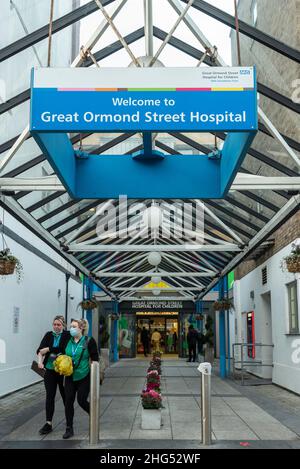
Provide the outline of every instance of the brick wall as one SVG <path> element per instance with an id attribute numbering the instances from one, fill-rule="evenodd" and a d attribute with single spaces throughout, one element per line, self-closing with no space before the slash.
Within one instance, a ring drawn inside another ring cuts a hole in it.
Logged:
<path id="1" fill-rule="evenodd" d="M 235 278 L 237 281 L 263 263 L 277 252 L 300 236 L 300 211 L 295 214 L 273 233 L 271 237 L 274 241 L 274 245 L 265 251 L 258 259 L 254 260 L 246 260 L 239 265 L 235 270 Z"/>

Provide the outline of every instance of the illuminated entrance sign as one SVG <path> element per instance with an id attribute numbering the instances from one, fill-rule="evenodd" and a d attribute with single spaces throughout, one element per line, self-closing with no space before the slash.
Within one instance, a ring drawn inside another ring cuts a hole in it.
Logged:
<path id="1" fill-rule="evenodd" d="M 160 315 L 166 316 L 170 315 L 174 316 L 178 316 L 178 311 L 173 311 L 175 312 L 170 311 L 166 311 L 162 312 L 158 311 L 156 312 L 150 311 L 146 312 L 144 311 L 140 311 L 135 313 L 137 314 L 135 315 L 140 316 L 147 316 Z"/>
<path id="2" fill-rule="evenodd" d="M 121 301 L 119 305 L 119 309 L 120 313 L 133 314 L 137 314 L 141 313 L 144 314 L 148 313 L 152 314 L 160 313 L 165 314 L 165 312 L 174 314 L 177 313 L 186 313 L 193 314 L 195 311 L 195 303 L 192 301 L 166 300 L 139 300 L 135 301 Z"/>
<path id="3" fill-rule="evenodd" d="M 257 110 L 255 69 L 251 67 L 205 67 L 201 68 L 138 68 L 62 69 L 42 68 L 33 70 L 31 96 L 31 133 L 56 171 L 69 193 L 76 198 L 118 198 L 120 194 L 126 194 L 128 198 L 219 198 L 225 195 L 257 131 Z M 228 132 L 222 150 L 206 155 L 166 155 L 152 149 L 151 132 Z M 131 155 L 91 155 L 74 151 L 67 133 L 87 133 L 92 132 L 143 132 L 144 151 Z"/>

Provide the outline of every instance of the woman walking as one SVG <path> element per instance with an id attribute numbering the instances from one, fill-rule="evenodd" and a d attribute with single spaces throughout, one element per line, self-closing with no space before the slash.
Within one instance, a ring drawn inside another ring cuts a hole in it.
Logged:
<path id="1" fill-rule="evenodd" d="M 63 352 L 70 338 L 70 333 L 65 330 L 66 324 L 63 316 L 55 316 L 52 326 L 53 330 L 46 333 L 42 340 L 37 352 L 38 358 L 38 365 L 40 369 L 45 369 L 44 381 L 46 392 L 46 424 L 38 431 L 42 435 L 46 435 L 52 431 L 52 423 L 55 407 L 55 398 L 58 385 L 64 404 L 65 402 L 64 377 L 55 372 L 53 363 L 57 357 L 57 355 Z"/>
<path id="2" fill-rule="evenodd" d="M 71 323 L 70 333 L 71 337 L 66 346 L 64 353 L 72 358 L 73 366 L 73 374 L 65 378 L 65 390 L 66 400 L 65 404 L 66 424 L 66 431 L 62 438 L 67 439 L 74 435 L 73 427 L 74 409 L 74 403 L 77 392 L 77 400 L 79 405 L 89 414 L 90 409 L 90 405 L 87 400 L 90 390 L 90 370 L 91 362 L 99 361 L 98 351 L 96 342 L 93 337 L 87 337 L 88 327 L 88 322 L 83 319 L 73 319 Z"/>

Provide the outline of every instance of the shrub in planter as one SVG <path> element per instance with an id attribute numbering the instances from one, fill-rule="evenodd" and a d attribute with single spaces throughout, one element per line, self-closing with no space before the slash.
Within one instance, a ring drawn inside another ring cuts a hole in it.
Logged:
<path id="1" fill-rule="evenodd" d="M 300 271 L 300 244 L 293 243 L 292 246 L 292 250 L 290 254 L 283 259 L 282 264 L 282 268 L 283 270 L 287 269 L 289 273 L 299 273 Z"/>
<path id="2" fill-rule="evenodd" d="M 108 347 L 109 343 L 110 335 L 108 331 L 108 329 L 107 320 L 105 316 L 100 316 L 99 321 L 99 327 L 100 345 L 101 349 L 106 348 Z"/>
<path id="3" fill-rule="evenodd" d="M 4 276 L 11 275 L 15 272 L 16 272 L 18 282 L 22 279 L 23 268 L 22 264 L 19 259 L 11 254 L 10 249 L 8 249 L 8 248 L 1 251 L 0 252 L 0 275 Z"/>
<path id="4" fill-rule="evenodd" d="M 203 340 L 203 341 L 205 349 L 204 352 L 204 360 L 210 363 L 213 364 L 214 356 L 214 336 L 213 323 L 213 319 L 209 316 L 208 315 L 205 326 L 206 332 L 204 335 Z"/>

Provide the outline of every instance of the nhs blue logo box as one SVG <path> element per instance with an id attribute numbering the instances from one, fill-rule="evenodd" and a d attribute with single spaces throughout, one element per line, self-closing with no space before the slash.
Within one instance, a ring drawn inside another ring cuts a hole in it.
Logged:
<path id="1" fill-rule="evenodd" d="M 126 194 L 128 198 L 222 198 L 229 189 L 236 173 L 257 131 L 257 100 L 255 70 L 251 67 L 204 67 L 200 68 L 138 68 L 64 69 L 42 68 L 32 70 L 31 109 L 31 133 L 39 145 L 71 195 L 76 198 L 118 198 L 120 194 Z M 117 132 L 139 132 L 143 134 L 144 150 L 137 155 L 92 155 L 75 152 L 67 133 L 92 133 Z M 173 132 L 214 132 L 227 133 L 223 147 L 220 151 L 205 155 L 188 155 L 173 155 L 163 154 L 152 148 L 152 132 L 158 133 Z"/>

